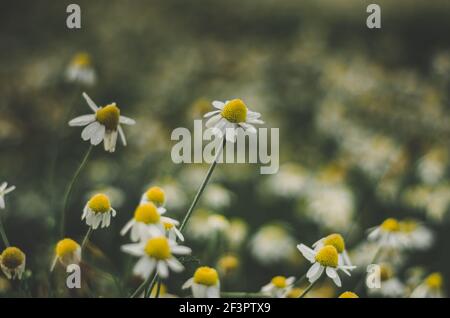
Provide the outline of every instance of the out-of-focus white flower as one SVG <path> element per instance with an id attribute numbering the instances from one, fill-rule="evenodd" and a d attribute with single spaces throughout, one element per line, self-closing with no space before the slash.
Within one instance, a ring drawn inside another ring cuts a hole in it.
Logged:
<path id="1" fill-rule="evenodd" d="M 220 283 L 219 276 L 216 270 L 213 268 L 203 266 L 198 268 L 195 272 L 193 277 L 189 279 L 183 284 L 182 288 L 184 289 L 191 288 L 192 292 L 194 298 L 220 298 Z"/>
<path id="2" fill-rule="evenodd" d="M 251 254 L 262 264 L 267 265 L 290 260 L 295 251 L 295 241 L 285 228 L 280 225 L 274 224 L 269 224 L 261 227 L 250 240 L 250 246 Z"/>
<path id="3" fill-rule="evenodd" d="M 341 288 L 341 280 L 338 274 L 338 270 L 341 270 L 349 276 L 351 275 L 349 270 L 353 270 L 356 266 L 339 265 L 339 260 L 338 252 L 334 246 L 328 245 L 324 246 L 316 251 L 310 248 L 303 244 L 299 244 L 297 247 L 304 257 L 313 264 L 308 271 L 306 275 L 310 283 L 313 283 L 319 279 L 325 270 L 327 276 L 332 279 L 337 286 Z"/>
<path id="4" fill-rule="evenodd" d="M 445 148 L 434 148 L 424 155 L 420 160 L 417 167 L 418 174 L 422 181 L 427 184 L 432 185 L 437 184 L 444 176 L 447 168 L 448 162 L 448 150 Z"/>
<path id="5" fill-rule="evenodd" d="M 271 193 L 283 198 L 296 198 L 301 195 L 305 191 L 310 180 L 309 176 L 303 167 L 291 163 L 281 165 L 278 173 L 269 176 L 267 180 L 263 185 L 264 189 L 268 190 Z"/>
<path id="6" fill-rule="evenodd" d="M 133 270 L 134 274 L 143 278 L 143 279 L 147 279 L 155 269 L 161 278 L 167 278 L 169 274 L 169 268 L 173 271 L 180 272 L 184 269 L 183 265 L 172 255 L 186 255 L 191 253 L 191 249 L 187 247 L 178 245 L 175 241 L 170 240 L 163 236 L 158 236 L 138 243 L 123 245 L 121 249 L 125 252 L 134 256 L 140 257 Z"/>
<path id="7" fill-rule="evenodd" d="M 424 250 L 429 248 L 432 244 L 434 239 L 432 231 L 430 230 L 422 224 L 412 219 L 404 220 L 399 222 L 400 230 L 403 236 L 403 239 L 407 248 Z"/>
<path id="8" fill-rule="evenodd" d="M 393 267 L 386 263 L 380 263 L 379 266 L 380 284 L 379 288 L 373 287 L 375 288 L 368 288 L 368 292 L 370 295 L 388 297 L 401 297 L 405 296 L 406 289 L 404 284 L 396 277 L 394 275 Z"/>
<path id="9" fill-rule="evenodd" d="M 274 276 L 270 282 L 261 288 L 261 292 L 265 293 L 275 298 L 285 298 L 292 288 L 295 281 L 295 277 L 290 277 L 286 278 L 285 276 Z"/>
<path id="10" fill-rule="evenodd" d="M 397 248 L 405 248 L 405 243 L 403 235 L 400 231 L 400 226 L 398 220 L 392 218 L 388 218 L 380 225 L 369 229 L 368 240 L 378 243 L 380 247 Z"/>
<path id="11" fill-rule="evenodd" d="M 180 224 L 178 223 L 180 222 L 173 220 L 169 221 L 164 221 L 162 222 L 164 226 L 165 232 L 165 234 L 170 240 L 175 241 L 178 239 L 183 242 L 184 241 L 184 237 L 180 230 L 176 227 Z"/>
<path id="12" fill-rule="evenodd" d="M 166 211 L 159 208 L 151 202 L 144 202 L 139 205 L 136 209 L 133 217 L 123 228 L 120 233 L 122 236 L 131 230 L 131 240 L 135 242 L 141 240 L 145 240 L 152 236 L 165 235 L 165 227 L 164 223 L 169 223 L 173 225 L 178 224 L 178 221 L 161 215 Z"/>
<path id="13" fill-rule="evenodd" d="M 181 186 L 175 181 L 167 181 L 169 182 L 164 182 L 161 186 L 164 190 L 166 198 L 166 207 L 170 210 L 175 210 L 183 208 L 187 203 L 187 198 L 186 194 Z"/>
<path id="14" fill-rule="evenodd" d="M 116 217 L 116 210 L 112 207 L 108 196 L 102 193 L 98 193 L 91 197 L 91 198 L 85 205 L 81 219 L 86 219 L 86 224 L 91 227 L 95 230 L 101 225 L 102 228 L 110 226 L 111 217 Z"/>
<path id="15" fill-rule="evenodd" d="M 217 110 L 208 113 L 204 115 L 205 118 L 209 118 L 206 123 L 206 127 L 212 128 L 214 132 L 220 136 L 224 136 L 230 142 L 236 142 L 238 128 L 250 133 L 257 133 L 256 129 L 252 124 L 263 124 L 264 122 L 260 120 L 261 114 L 256 112 L 250 111 L 242 100 L 238 99 L 234 99 L 226 102 L 214 101 L 211 103 Z"/>
<path id="16" fill-rule="evenodd" d="M 248 227 L 247 223 L 243 220 L 238 218 L 234 218 L 229 221 L 229 226 L 226 232 L 226 236 L 231 248 L 239 248 L 241 245 L 245 240 L 248 234 Z"/>
<path id="17" fill-rule="evenodd" d="M 232 198 L 232 192 L 231 192 L 222 186 L 218 184 L 210 184 L 206 189 L 202 197 L 202 200 L 205 205 L 211 208 L 216 210 L 220 210 L 229 206 L 231 202 Z"/>
<path id="18" fill-rule="evenodd" d="M 227 254 L 220 257 L 217 263 L 217 267 L 220 273 L 224 275 L 226 275 L 230 274 L 234 272 L 239 268 L 240 262 L 237 256 L 233 254 Z"/>
<path id="19" fill-rule="evenodd" d="M 339 234 L 335 233 L 327 236 L 319 240 L 312 245 L 315 251 L 319 250 L 323 247 L 327 245 L 330 245 L 335 247 L 338 253 L 339 258 L 338 261 L 340 265 L 343 265 L 352 266 L 352 264 L 347 252 L 345 248 L 345 243 L 344 238 Z"/>
<path id="20" fill-rule="evenodd" d="M 8 279 L 17 279 L 15 278 L 21 279 L 24 271 L 25 271 L 26 257 L 24 253 L 20 249 L 16 247 L 7 247 L 0 255 L 0 267 L 3 272 Z"/>
<path id="21" fill-rule="evenodd" d="M 435 272 L 426 277 L 423 283 L 419 284 L 413 291 L 410 296 L 412 298 L 441 298 L 445 297 L 443 290 L 443 278 L 441 273 Z"/>
<path id="22" fill-rule="evenodd" d="M 125 147 L 127 144 L 124 132 L 120 124 L 129 125 L 133 125 L 136 123 L 133 119 L 120 115 L 120 110 L 116 104 L 117 103 L 112 103 L 103 107 L 98 107 L 86 93 L 82 93 L 87 103 L 94 113 L 94 114 L 83 115 L 75 118 L 69 122 L 69 126 L 86 126 L 83 130 L 81 136 L 84 141 L 90 140 L 90 143 L 95 146 L 99 144 L 103 141 L 105 151 L 114 152 L 115 150 L 118 133 Z"/>
<path id="23" fill-rule="evenodd" d="M 306 213 L 308 217 L 327 228 L 342 231 L 347 229 L 354 212 L 354 200 L 353 193 L 344 185 L 320 185 L 313 188 L 307 197 L 307 206 Z"/>
<path id="24" fill-rule="evenodd" d="M 285 198 L 296 198 L 300 195 L 305 191 L 310 180 L 307 171 L 302 167 L 298 165 L 292 163 L 282 164 L 278 173 L 269 176 L 266 181 L 263 185 L 263 189 L 280 197 Z"/>
<path id="25" fill-rule="evenodd" d="M 84 52 L 79 52 L 81 53 L 76 54 L 71 61 L 66 70 L 66 78 L 68 81 L 82 84 L 88 86 L 95 84 L 96 80 L 96 73 L 92 65 L 91 58 L 89 54 Z"/>
<path id="26" fill-rule="evenodd" d="M 0 209 L 4 209 L 5 207 L 5 201 L 4 199 L 5 195 L 13 191 L 17 187 L 13 186 L 8 187 L 8 183 L 7 182 L 3 182 L 0 186 Z"/>
<path id="27" fill-rule="evenodd" d="M 72 264 L 79 264 L 81 261 L 81 247 L 78 243 L 73 240 L 69 238 L 66 238 L 59 241 L 56 246 L 55 251 L 55 256 L 51 266 L 51 270 L 52 272 L 58 260 L 63 266 L 67 267 Z"/>

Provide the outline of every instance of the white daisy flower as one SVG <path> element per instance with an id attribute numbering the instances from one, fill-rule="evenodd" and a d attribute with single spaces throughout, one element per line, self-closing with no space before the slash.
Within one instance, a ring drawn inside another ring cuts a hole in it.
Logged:
<path id="1" fill-rule="evenodd" d="M 72 264 L 79 264 L 81 261 L 81 247 L 78 243 L 73 240 L 69 238 L 66 238 L 59 241 L 56 246 L 55 251 L 55 256 L 51 267 L 51 271 L 53 271 L 56 265 L 58 260 L 64 267 L 66 267 Z"/>
<path id="2" fill-rule="evenodd" d="M 403 239 L 407 248 L 414 249 L 424 250 L 429 248 L 433 243 L 434 239 L 433 232 L 422 224 L 412 219 L 407 219 L 409 220 L 404 220 L 399 223 L 400 232 L 403 234 Z"/>
<path id="3" fill-rule="evenodd" d="M 84 141 L 90 140 L 90 143 L 95 146 L 99 144 L 103 141 L 105 150 L 109 152 L 114 152 L 115 150 L 118 134 L 120 135 L 123 145 L 126 146 L 126 140 L 124 132 L 120 124 L 129 125 L 133 125 L 136 123 L 133 119 L 120 115 L 120 110 L 116 104 L 117 103 L 112 103 L 103 107 L 98 107 L 86 93 L 83 93 L 83 96 L 95 114 L 91 114 L 80 116 L 71 120 L 69 123 L 70 126 L 86 126 L 83 130 L 81 136 Z"/>
<path id="4" fill-rule="evenodd" d="M 110 226 L 111 216 L 116 217 L 116 210 L 111 207 L 110 201 L 107 195 L 100 193 L 91 197 L 85 206 L 83 212 L 81 219 L 86 219 L 86 224 L 91 227 L 95 230 L 101 225 L 102 228 Z"/>
<path id="5" fill-rule="evenodd" d="M 285 298 L 292 288 L 295 281 L 295 277 L 291 277 L 287 278 L 284 276 L 276 276 L 272 278 L 271 282 L 267 284 L 261 288 L 261 292 L 268 294 L 272 297 L 277 298 Z"/>
<path id="6" fill-rule="evenodd" d="M 370 241 L 377 242 L 381 246 L 391 248 L 401 248 L 405 247 L 404 237 L 400 231 L 399 221 L 393 218 L 387 218 L 381 225 L 374 227 L 369 230 L 368 240 Z"/>
<path id="7" fill-rule="evenodd" d="M 131 230 L 131 240 L 135 242 L 141 240 L 145 240 L 152 236 L 157 236 L 164 235 L 165 231 L 165 226 L 163 222 L 168 223 L 175 224 L 179 224 L 176 220 L 166 217 L 161 216 L 165 211 L 158 208 L 151 202 L 145 202 L 147 203 L 142 203 L 137 207 L 135 211 L 134 216 L 123 228 L 120 233 L 122 236 Z"/>
<path id="8" fill-rule="evenodd" d="M 441 298 L 445 297 L 443 290 L 443 278 L 441 274 L 436 272 L 429 275 L 424 281 L 424 282 L 417 286 L 413 291 L 410 296 L 412 298 Z"/>
<path id="9" fill-rule="evenodd" d="M 165 213 L 166 209 L 165 210 L 164 206 L 166 202 L 166 195 L 163 189 L 159 187 L 155 186 L 152 186 L 142 195 L 141 199 L 141 203 L 150 202 L 151 202 L 157 206 L 161 214 Z"/>
<path id="10" fill-rule="evenodd" d="M 295 245 L 296 247 L 295 241 L 286 229 L 285 227 L 277 224 L 269 224 L 261 227 L 253 236 L 250 241 L 250 249 L 253 256 L 261 263 L 265 265 L 273 265 L 273 264 L 285 261 L 290 261 L 296 252 Z"/>
<path id="11" fill-rule="evenodd" d="M 0 209 L 4 209 L 5 207 L 5 203 L 4 196 L 9 193 L 15 190 L 15 188 L 17 187 L 13 186 L 8 187 L 8 183 L 7 182 L 3 182 L 0 186 Z"/>
<path id="12" fill-rule="evenodd" d="M 206 127 L 213 129 L 215 133 L 221 136 L 225 136 L 228 141 L 235 142 L 238 129 L 242 129 L 247 132 L 256 133 L 256 129 L 252 124 L 263 124 L 264 122 L 260 120 L 261 114 L 256 112 L 250 111 L 242 100 L 238 99 L 233 99 L 233 100 L 224 102 L 218 101 L 213 101 L 211 105 L 218 110 L 211 111 L 204 115 L 205 118 L 209 118 L 206 123 Z"/>
<path id="13" fill-rule="evenodd" d="M 313 244 L 312 246 L 316 252 L 325 246 L 328 245 L 334 246 L 338 252 L 339 259 L 338 260 L 339 264 L 342 265 L 352 266 L 352 264 L 347 252 L 345 248 L 345 243 L 344 239 L 341 234 L 334 233 L 323 238 Z"/>
<path id="14" fill-rule="evenodd" d="M 353 270 L 356 266 L 339 265 L 339 260 L 338 252 L 334 246 L 327 245 L 316 251 L 311 249 L 303 244 L 299 244 L 297 247 L 304 257 L 313 264 L 308 271 L 306 275 L 310 283 L 313 283 L 319 279 L 325 270 L 327 276 L 332 279 L 337 286 L 341 288 L 341 280 L 338 274 L 338 270 L 341 270 L 345 273 L 350 276 L 351 275 L 349 270 Z"/>
<path id="15" fill-rule="evenodd" d="M 195 272 L 193 277 L 189 279 L 183 284 L 182 288 L 184 289 L 191 288 L 192 292 L 194 298 L 220 298 L 220 283 L 219 276 L 216 270 L 213 268 L 203 266 L 198 268 Z"/>
<path id="16" fill-rule="evenodd" d="M 69 82 L 73 82 L 78 83 L 89 86 L 95 84 L 96 80 L 96 73 L 92 65 L 91 59 L 90 55 L 84 52 L 82 52 L 75 55 L 67 68 L 66 73 L 66 78 Z"/>
<path id="17" fill-rule="evenodd" d="M 163 236 L 158 236 L 139 243 L 123 245 L 121 250 L 132 255 L 140 257 L 133 270 L 134 274 L 143 278 L 143 279 L 147 279 L 155 269 L 161 278 L 167 278 L 169 274 L 169 268 L 173 271 L 180 272 L 184 269 L 183 265 L 172 255 L 186 255 L 191 253 L 191 249 L 187 247 L 178 245 L 175 241 L 172 241 Z"/>
<path id="18" fill-rule="evenodd" d="M 14 279 L 16 278 L 21 279 L 24 271 L 25 271 L 26 257 L 24 253 L 20 249 L 16 247 L 7 247 L 0 255 L 0 267 L 3 272 L 8 279 Z"/>

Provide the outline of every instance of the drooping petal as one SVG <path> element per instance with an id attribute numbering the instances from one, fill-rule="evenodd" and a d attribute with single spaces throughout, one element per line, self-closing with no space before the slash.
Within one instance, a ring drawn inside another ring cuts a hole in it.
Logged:
<path id="1" fill-rule="evenodd" d="M 84 97 L 89 107 L 90 107 L 95 113 L 99 108 L 91 98 L 84 92 L 83 92 L 82 96 Z"/>
<path id="2" fill-rule="evenodd" d="M 83 115 L 75 118 L 69 121 L 69 126 L 84 126 L 89 124 L 95 121 L 95 115 L 93 114 L 89 114 L 87 115 Z"/>
<path id="3" fill-rule="evenodd" d="M 137 122 L 135 120 L 125 116 L 120 116 L 119 119 L 119 123 L 122 124 L 129 125 L 133 125 Z"/>

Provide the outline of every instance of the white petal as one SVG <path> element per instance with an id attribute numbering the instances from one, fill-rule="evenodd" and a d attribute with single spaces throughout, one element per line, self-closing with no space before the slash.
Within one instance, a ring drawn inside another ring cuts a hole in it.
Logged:
<path id="1" fill-rule="evenodd" d="M 312 263 L 315 262 L 315 254 L 314 250 L 310 249 L 310 248 L 303 244 L 299 244 L 301 245 L 297 245 L 297 247 L 301 253 L 302 253 L 304 257 Z"/>
<path id="2" fill-rule="evenodd" d="M 174 254 L 182 255 L 186 255 L 190 254 L 192 250 L 189 247 L 176 245 L 177 246 L 173 246 L 171 249 Z"/>
<path id="3" fill-rule="evenodd" d="M 124 116 L 120 116 L 119 119 L 119 123 L 122 124 L 129 125 L 133 125 L 137 122 L 136 121 L 128 117 Z"/>
<path id="4" fill-rule="evenodd" d="M 69 126 L 84 126 L 95 121 L 95 115 L 93 114 L 89 114 L 87 115 L 83 115 L 75 118 L 69 121 Z"/>
<path id="5" fill-rule="evenodd" d="M 95 112 L 99 109 L 99 108 L 85 92 L 83 92 L 82 96 L 84 97 L 87 103 L 91 109 Z"/>
<path id="6" fill-rule="evenodd" d="M 141 256 L 145 254 L 144 249 L 144 244 L 140 243 L 136 243 L 132 244 L 128 244 L 121 246 L 121 250 L 124 252 L 125 252 L 134 256 Z"/>
<path id="7" fill-rule="evenodd" d="M 100 125 L 94 133 L 91 138 L 91 144 L 95 146 L 101 143 L 105 136 L 105 126 L 101 125 Z"/>
<path id="8" fill-rule="evenodd" d="M 317 262 L 313 264 L 308 271 L 306 275 L 307 278 L 309 278 L 316 275 L 319 270 L 321 266 L 320 263 Z"/>
<path id="9" fill-rule="evenodd" d="M 168 259 L 167 262 L 167 263 L 171 269 L 175 272 L 179 272 L 183 271 L 184 267 L 177 259 L 172 257 L 173 258 Z"/>
<path id="10" fill-rule="evenodd" d="M 167 265 L 164 261 L 159 261 L 157 262 L 157 266 L 158 274 L 163 278 L 167 278 L 169 273 Z"/>
<path id="11" fill-rule="evenodd" d="M 203 117 L 206 118 L 210 117 L 216 114 L 220 113 L 220 110 L 214 110 L 216 111 L 212 111 L 205 114 L 204 115 Z"/>
<path id="12" fill-rule="evenodd" d="M 93 122 L 85 127 L 82 131 L 81 136 L 84 141 L 91 139 L 95 132 L 99 129 L 100 125 L 100 123 L 96 121 Z"/>
<path id="13" fill-rule="evenodd" d="M 126 146 L 127 146 L 127 143 L 125 135 L 123 130 L 121 126 L 119 124 L 118 129 L 118 131 L 123 145 Z"/>
<path id="14" fill-rule="evenodd" d="M 3 191 L 3 193 L 4 195 L 9 193 L 15 190 L 16 188 L 16 186 L 12 186 L 8 188 Z"/>
<path id="15" fill-rule="evenodd" d="M 204 125 L 209 128 L 210 128 L 215 126 L 222 118 L 223 117 L 219 114 L 217 115 L 216 115 L 207 120 L 206 124 Z"/>
<path id="16" fill-rule="evenodd" d="M 194 281 L 193 278 L 189 278 L 182 286 L 182 289 L 186 289 L 191 287 Z"/>
<path id="17" fill-rule="evenodd" d="M 225 104 L 224 102 L 218 101 L 213 101 L 212 104 L 215 108 L 222 110 L 224 108 Z"/>

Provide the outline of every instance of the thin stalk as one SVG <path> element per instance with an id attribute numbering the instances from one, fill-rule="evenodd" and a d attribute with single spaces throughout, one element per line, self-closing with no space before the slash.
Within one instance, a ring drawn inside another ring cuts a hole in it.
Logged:
<path id="1" fill-rule="evenodd" d="M 8 247 L 10 247 L 10 244 L 5 231 L 3 223 L 0 216 L 0 233 L 5 246 Z"/>
<path id="2" fill-rule="evenodd" d="M 93 147 L 91 144 L 84 156 L 82 161 L 71 180 L 67 188 L 64 196 L 63 207 L 61 214 L 60 227 L 60 236 L 62 237 L 64 236 L 65 220 L 66 212 L 69 202 L 73 187 L 79 176 L 82 170 L 86 164 Z"/>
<path id="3" fill-rule="evenodd" d="M 161 279 L 158 278 L 156 293 L 155 298 L 159 298 L 161 289 Z"/>
<path id="4" fill-rule="evenodd" d="M 314 286 L 318 280 L 314 281 L 314 282 L 309 284 L 309 285 L 299 297 L 300 298 L 304 298 L 308 293 Z"/>
<path id="5" fill-rule="evenodd" d="M 144 298 L 149 298 L 156 284 L 159 279 L 157 273 L 156 271 L 151 282 L 149 286 L 150 287 L 146 289 L 144 296 Z"/>
<path id="6" fill-rule="evenodd" d="M 83 239 L 81 247 L 81 251 L 83 251 L 84 248 L 87 243 L 88 242 L 91 235 L 93 231 L 93 227 L 91 225 L 88 230 Z"/>
<path id="7" fill-rule="evenodd" d="M 226 140 L 224 139 L 222 147 L 218 152 L 213 162 L 209 168 L 205 177 L 197 192 L 191 205 L 183 220 L 183 221 L 179 229 L 181 231 L 183 230 L 192 214 L 193 211 L 209 181 L 215 168 L 217 164 L 218 159 L 221 154 L 226 143 Z"/>

